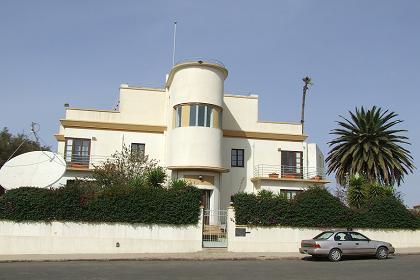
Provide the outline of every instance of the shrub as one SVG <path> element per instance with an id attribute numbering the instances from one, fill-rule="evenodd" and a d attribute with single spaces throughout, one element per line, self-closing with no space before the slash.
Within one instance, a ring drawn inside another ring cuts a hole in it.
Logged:
<path id="1" fill-rule="evenodd" d="M 162 187 L 166 180 L 167 175 L 162 167 L 159 166 L 152 169 L 146 173 L 146 181 L 148 186 L 155 187 Z"/>
<path id="2" fill-rule="evenodd" d="M 23 221 L 73 221 L 96 222 L 116 222 L 158 224 L 173 224 L 177 225 L 194 224 L 198 222 L 200 210 L 200 191 L 196 188 L 187 185 L 183 187 L 179 186 L 175 188 L 157 188 L 140 186 L 135 188 L 124 185 L 120 188 L 116 187 L 103 189 L 91 181 L 79 181 L 73 184 L 57 189 L 21 188 L 9 191 L 0 200 L 0 219 L 6 220 Z"/>
<path id="3" fill-rule="evenodd" d="M 284 196 L 278 195 L 274 195 L 273 193 L 266 191 L 260 191 L 258 195 L 245 193 L 239 193 L 233 196 L 233 200 L 236 216 L 236 223 L 246 225 L 245 224 L 266 226 L 281 225 L 288 225 L 292 216 L 291 213 L 291 203 Z"/>
<path id="4" fill-rule="evenodd" d="M 397 194 L 392 186 L 385 186 L 380 184 L 376 182 L 370 182 L 366 180 L 364 176 L 360 175 L 355 175 L 350 177 L 349 183 L 349 187 L 347 193 L 347 201 L 350 207 L 357 209 L 362 209 L 368 207 L 369 203 L 373 200 L 378 198 L 391 197 L 398 197 L 398 192 Z"/>
<path id="5" fill-rule="evenodd" d="M 294 216 L 293 221 L 294 226 L 303 227 L 347 227 L 350 215 L 349 209 L 336 197 L 335 197 L 323 187 L 313 187 L 305 191 L 298 194 L 293 201 Z"/>
<path id="6" fill-rule="evenodd" d="M 7 191 L 3 197 L 3 210 L 1 215 L 2 219 L 9 219 L 17 221 L 32 220 L 37 220 L 50 221 L 56 219 L 55 214 L 57 206 L 57 203 L 54 198 L 52 190 L 27 187 L 21 187 L 23 188 L 14 189 Z"/>
<path id="7" fill-rule="evenodd" d="M 287 200 L 280 195 L 275 195 L 265 191 L 258 194 L 238 193 L 233 196 L 233 201 L 235 209 L 236 224 L 260 226 L 281 226 L 304 227 L 341 228 L 346 228 L 350 227 L 354 228 L 413 229 L 420 228 L 420 218 L 416 216 L 406 209 L 398 197 L 392 196 L 387 193 L 384 195 L 378 195 L 372 200 L 365 202 L 364 208 L 358 209 L 352 209 L 347 207 L 336 197 L 335 197 L 323 187 L 312 187 L 296 196 L 293 200 Z"/>
<path id="8" fill-rule="evenodd" d="M 157 167 L 156 161 L 149 159 L 147 155 L 133 153 L 125 146 L 123 146 L 122 150 L 113 154 L 110 158 L 95 167 L 92 176 L 101 187 L 106 188 L 119 188 L 125 185 L 129 185 L 134 183 L 137 185 L 144 185 L 148 173 Z"/>
<path id="9" fill-rule="evenodd" d="M 404 206 L 398 198 L 391 196 L 382 196 L 384 197 L 379 197 L 371 201 L 367 207 L 357 212 L 357 215 L 354 215 L 354 224 L 362 228 L 406 228 L 411 229 L 420 228 L 420 225 L 417 218 Z"/>

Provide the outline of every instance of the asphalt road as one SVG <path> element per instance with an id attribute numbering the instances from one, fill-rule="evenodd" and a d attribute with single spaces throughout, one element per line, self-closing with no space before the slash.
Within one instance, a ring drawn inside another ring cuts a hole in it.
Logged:
<path id="1" fill-rule="evenodd" d="M 118 280 L 133 279 L 237 279 L 245 280 L 286 279 L 341 279 L 367 279 L 371 280 L 378 279 L 419 279 L 420 271 L 420 255 L 407 255 L 405 256 L 396 256 L 390 259 L 381 261 L 374 259 L 351 259 L 336 263 L 332 263 L 325 260 L 315 261 L 309 257 L 302 260 L 250 260 L 228 261 L 78 261 L 56 262 L 30 262 L 0 263 L 0 279 L 58 279 L 62 280 L 69 279 L 114 279 Z"/>

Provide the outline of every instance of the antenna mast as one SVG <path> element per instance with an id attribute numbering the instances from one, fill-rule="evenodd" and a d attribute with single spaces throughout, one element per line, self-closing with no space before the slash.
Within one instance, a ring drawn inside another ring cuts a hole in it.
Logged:
<path id="1" fill-rule="evenodd" d="M 173 42 L 173 58 L 172 56 L 173 67 L 175 64 L 175 59 L 176 43 L 176 33 L 177 21 L 174 21 L 174 27 Z"/>

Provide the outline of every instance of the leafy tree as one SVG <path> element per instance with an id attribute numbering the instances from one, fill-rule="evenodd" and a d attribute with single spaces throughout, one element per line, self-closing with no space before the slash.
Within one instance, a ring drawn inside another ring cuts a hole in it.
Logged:
<path id="1" fill-rule="evenodd" d="M 113 188 L 124 189 L 124 187 L 140 186 L 144 186 L 148 184 L 148 175 L 154 170 L 158 168 L 156 160 L 150 160 L 147 155 L 133 153 L 125 146 L 123 146 L 122 151 L 114 153 L 112 156 L 105 161 L 94 167 L 94 170 L 92 176 L 101 187 L 106 188 Z M 154 178 L 153 180 L 159 181 Z"/>
<path id="2" fill-rule="evenodd" d="M 339 127 L 330 132 L 338 137 L 329 142 L 330 150 L 326 160 L 328 164 L 328 174 L 335 172 L 337 181 L 340 185 L 346 185 L 349 176 L 357 174 L 361 174 L 370 182 L 377 182 L 383 185 L 399 185 L 406 174 L 412 173 L 415 168 L 410 151 L 401 145 L 409 145 L 408 138 L 400 134 L 407 130 L 397 129 L 393 127 L 403 121 L 395 118 L 399 115 L 395 113 L 374 106 L 370 109 L 366 110 L 362 107 L 356 108 L 355 112 L 349 112 L 351 119 L 340 117 L 344 120 L 338 122 Z"/>
<path id="3" fill-rule="evenodd" d="M 4 165 L 7 160 L 13 155 L 13 157 L 17 156 L 24 153 L 32 151 L 45 150 L 50 150 L 50 147 L 40 145 L 37 141 L 30 140 L 28 136 L 22 133 L 15 135 L 11 134 L 5 126 L 0 132 L 0 169 Z"/>
<path id="4" fill-rule="evenodd" d="M 5 126 L 0 132 L 0 169 L 9 159 L 24 153 L 32 151 L 45 150 L 49 151 L 50 147 L 40 145 L 37 141 L 30 140 L 28 136 L 22 133 L 15 135 L 11 134 Z M 0 195 L 4 193 L 4 189 L 0 186 Z"/>
<path id="5" fill-rule="evenodd" d="M 347 193 L 347 201 L 349 206 L 356 209 L 366 208 L 374 201 L 388 197 L 392 197 L 397 200 L 401 201 L 399 194 L 395 192 L 394 188 L 390 186 L 384 186 L 376 182 L 371 182 L 367 181 L 364 177 L 359 175 L 355 175 L 350 177 L 348 190 Z"/>

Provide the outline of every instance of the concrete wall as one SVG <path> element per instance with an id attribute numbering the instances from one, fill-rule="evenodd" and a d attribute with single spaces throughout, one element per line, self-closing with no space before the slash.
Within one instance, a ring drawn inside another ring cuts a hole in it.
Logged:
<path id="1" fill-rule="evenodd" d="M 99 254 L 110 253 L 114 254 L 121 253 L 163 253 L 194 252 L 202 250 L 202 224 L 200 219 L 199 225 L 187 226 L 157 225 L 143 225 L 139 224 L 135 225 L 121 224 L 95 224 L 63 222 L 41 223 L 18 223 L 6 221 L 0 221 L 0 255 L 27 254 Z M 118 241 L 121 247 L 115 246 Z"/>
<path id="2" fill-rule="evenodd" d="M 230 207 L 228 210 L 228 251 L 233 252 L 298 252 L 301 240 L 307 239 L 311 239 L 325 229 L 305 229 L 282 227 L 248 227 L 235 224 L 234 213 L 234 209 Z M 409 230 L 377 230 L 353 229 L 362 233 L 371 239 L 389 242 L 398 250 L 400 248 L 420 248 L 420 230 L 413 231 Z M 235 228 L 246 228 L 247 235 L 244 237 L 235 236 Z"/>

